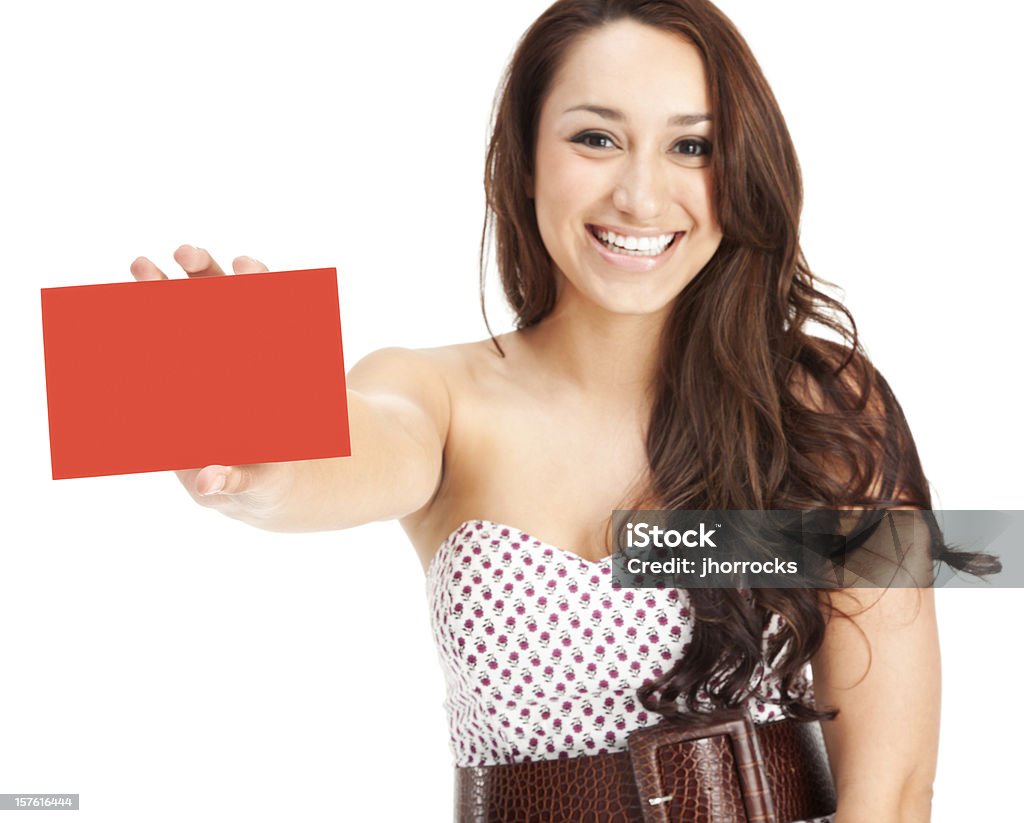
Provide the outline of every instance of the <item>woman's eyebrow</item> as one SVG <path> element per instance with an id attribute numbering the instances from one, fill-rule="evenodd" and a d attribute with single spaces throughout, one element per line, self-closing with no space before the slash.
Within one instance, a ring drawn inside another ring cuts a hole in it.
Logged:
<path id="1" fill-rule="evenodd" d="M 564 114 L 576 111 L 587 111 L 609 120 L 623 122 L 628 119 L 620 110 L 589 104 L 581 104 L 565 110 Z M 668 118 L 667 125 L 672 126 L 688 126 L 711 120 L 711 115 L 707 113 L 694 113 L 692 114 L 677 114 Z"/>

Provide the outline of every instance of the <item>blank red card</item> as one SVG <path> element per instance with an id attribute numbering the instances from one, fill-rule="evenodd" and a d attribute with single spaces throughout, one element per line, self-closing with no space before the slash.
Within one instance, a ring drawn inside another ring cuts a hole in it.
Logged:
<path id="1" fill-rule="evenodd" d="M 54 479 L 193 468 L 214 464 L 233 465 L 348 456 L 350 448 L 336 269 L 320 269 L 40 289 L 52 471 Z"/>

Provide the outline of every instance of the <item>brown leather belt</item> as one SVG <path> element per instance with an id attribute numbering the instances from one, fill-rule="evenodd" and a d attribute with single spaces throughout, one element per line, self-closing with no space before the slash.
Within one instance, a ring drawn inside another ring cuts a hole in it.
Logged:
<path id="1" fill-rule="evenodd" d="M 524 823 L 562 821 L 605 823 L 783 823 L 834 814 L 836 798 L 819 724 L 784 720 L 755 726 L 746 712 L 726 715 L 720 722 L 694 729 L 667 722 L 634 731 L 628 736 L 626 752 L 480 767 L 456 768 L 456 823 Z"/>

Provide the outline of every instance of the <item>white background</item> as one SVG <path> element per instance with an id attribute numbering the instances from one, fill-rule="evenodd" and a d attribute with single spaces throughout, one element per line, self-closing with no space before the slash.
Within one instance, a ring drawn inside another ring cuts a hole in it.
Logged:
<path id="1" fill-rule="evenodd" d="M 372 524 L 345 532 L 298 535 L 266 534 L 194 505 L 171 473 L 51 481 L 38 289 L 128 280 L 131 260 L 145 254 L 178 277 L 170 252 L 182 242 L 204 246 L 226 265 L 235 254 L 253 254 L 275 270 L 337 266 L 347 364 L 384 345 L 423 347 L 483 338 L 476 265 L 483 204 L 482 162 L 492 94 L 516 39 L 547 2 L 215 3 L 140 4 L 107 2 L 21 4 L 0 22 L 3 274 L 3 540 L 0 552 L 0 792 L 80 792 L 79 820 L 450 820 L 451 773 L 440 671 L 429 634 L 421 568 L 397 523 Z M 843 287 L 867 348 L 900 397 L 917 439 L 937 508 L 1022 508 L 1019 380 L 1021 164 L 1018 81 L 1023 71 L 1011 4 L 990 0 L 970 4 L 864 1 L 854 4 L 721 0 L 760 60 L 791 126 L 806 178 L 804 246 L 813 270 Z M 940 590 L 944 675 L 943 736 L 933 819 L 945 822 L 1012 816 L 1018 774 L 1020 593 Z M 196 416 L 243 416 L 245 408 L 206 408 L 197 397 Z M 495 291 L 489 312 L 496 332 L 509 326 Z M 238 351 L 210 351 L 211 358 L 246 358 Z"/>

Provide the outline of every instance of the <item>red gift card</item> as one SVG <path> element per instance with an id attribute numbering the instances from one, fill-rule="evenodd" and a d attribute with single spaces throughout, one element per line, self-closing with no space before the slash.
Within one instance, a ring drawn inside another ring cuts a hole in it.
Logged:
<path id="1" fill-rule="evenodd" d="M 40 289 L 52 471 L 54 479 L 230 465 L 348 456 L 350 448 L 336 269 L 321 269 Z"/>

